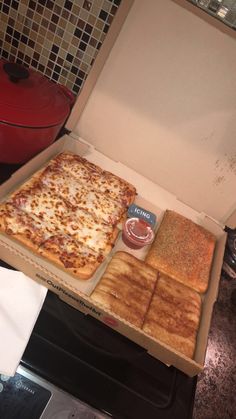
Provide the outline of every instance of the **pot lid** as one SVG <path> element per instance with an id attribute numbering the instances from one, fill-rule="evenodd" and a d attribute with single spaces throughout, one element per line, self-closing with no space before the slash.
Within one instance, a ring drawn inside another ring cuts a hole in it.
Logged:
<path id="1" fill-rule="evenodd" d="M 51 81 L 39 73 L 31 69 L 27 69 L 14 63 L 8 63 L 4 60 L 0 60 L 0 122 L 19 126 L 30 127 L 47 127 L 57 125 L 64 122 L 69 114 L 71 106 L 74 100 L 73 94 L 66 88 Z"/>

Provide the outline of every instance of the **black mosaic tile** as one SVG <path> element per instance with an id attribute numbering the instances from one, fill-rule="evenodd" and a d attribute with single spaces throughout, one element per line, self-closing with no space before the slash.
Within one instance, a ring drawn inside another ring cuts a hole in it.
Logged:
<path id="1" fill-rule="evenodd" d="M 91 33 L 93 29 L 93 25 L 92 27 L 90 24 L 86 24 L 85 29 L 84 27 L 84 31 L 88 33 L 88 34 L 92 34 Z"/>
<path id="2" fill-rule="evenodd" d="M 52 10 L 54 5 L 54 1 L 49 0 L 47 1 L 46 2 L 46 7 L 50 10 Z"/>
<path id="3" fill-rule="evenodd" d="M 32 0 L 30 0 L 29 3 L 28 7 L 34 10 L 36 9 L 36 2 Z"/>
<path id="4" fill-rule="evenodd" d="M 72 9 L 73 3 L 71 2 L 72 1 L 66 0 L 64 6 L 66 9 L 70 11 Z"/>
<path id="5" fill-rule="evenodd" d="M 17 48 L 18 48 L 19 43 L 20 42 L 15 39 L 12 40 L 12 45 Z"/>
<path id="6" fill-rule="evenodd" d="M 76 78 L 75 83 L 76 85 L 81 86 L 83 81 L 82 79 L 78 78 Z"/>
<path id="7" fill-rule="evenodd" d="M 1 27 L 1 17 L 5 16 L 3 21 L 5 28 L 4 40 L 0 40 L 0 56 L 8 60 L 20 62 L 24 65 L 34 68 L 56 82 L 67 84 L 72 89 L 75 94 L 79 92 L 88 74 L 97 54 L 97 50 L 101 47 L 100 34 L 102 30 L 105 34 L 108 30 L 116 13 L 120 1 L 114 0 L 110 0 L 111 5 L 109 13 L 102 6 L 103 2 L 96 0 L 85 0 L 78 5 L 78 0 L 67 0 L 60 2 L 49 0 L 29 0 L 24 2 L 26 7 L 20 8 L 21 0 L 0 0 L 0 29 Z M 104 22 L 104 27 L 98 31 L 98 38 L 91 35 L 98 19 Z M 88 45 L 90 46 L 91 64 L 84 60 L 86 49 Z M 25 54 L 25 47 L 27 44 L 33 51 L 32 55 Z M 96 13 L 91 10 L 93 3 L 97 4 Z M 6 15 L 8 20 L 6 25 L 5 23 Z M 16 18 L 16 10 L 19 12 Z M 73 86 L 72 83 L 75 78 Z"/>
<path id="8" fill-rule="evenodd" d="M 37 0 L 37 2 L 43 6 L 45 6 L 47 2 L 47 0 Z"/>
<path id="9" fill-rule="evenodd" d="M 74 33 L 74 35 L 78 38 L 80 38 L 82 35 L 82 31 L 79 29 L 77 27 Z"/>
<path id="10" fill-rule="evenodd" d="M 27 44 L 28 40 L 27 36 L 23 35 L 21 35 L 20 41 L 25 44 Z"/>
<path id="11" fill-rule="evenodd" d="M 59 20 L 59 16 L 58 16 L 55 14 L 53 14 L 51 18 L 52 22 L 56 24 L 57 24 Z"/>
<path id="12" fill-rule="evenodd" d="M 58 81 L 59 78 L 59 74 L 58 74 L 54 72 L 52 75 L 52 79 L 55 81 Z"/>
<path id="13" fill-rule="evenodd" d="M 17 64 L 23 65 L 22 64 L 22 59 L 20 59 L 19 56 L 16 60 Z"/>
<path id="14" fill-rule="evenodd" d="M 51 51 L 49 58 L 53 61 L 57 60 L 56 59 L 56 54 L 52 52 Z"/>
<path id="15" fill-rule="evenodd" d="M 17 10 L 19 5 L 18 1 L 12 0 L 11 5 L 12 8 L 16 10 Z"/>
<path id="16" fill-rule="evenodd" d="M 2 54 L 1 54 L 3 58 L 8 59 L 9 55 L 7 51 L 6 50 L 2 50 Z"/>
<path id="17" fill-rule="evenodd" d="M 15 39 L 19 40 L 21 35 L 20 32 L 16 31 L 17 30 L 14 30 L 13 35 Z"/>
<path id="18" fill-rule="evenodd" d="M 71 69 L 71 73 L 75 75 L 77 75 L 78 71 L 78 68 L 76 66 L 72 66 Z"/>
<path id="19" fill-rule="evenodd" d="M 106 11 L 102 10 L 101 11 L 99 15 L 99 18 L 103 20 L 104 21 L 106 21 L 108 16 L 108 13 Z"/>
<path id="20" fill-rule="evenodd" d="M 34 58 L 32 61 L 31 59 L 31 65 L 35 68 L 37 68 L 38 60 L 37 62 Z"/>
<path id="21" fill-rule="evenodd" d="M 79 44 L 79 49 L 83 51 L 85 51 L 87 46 L 87 44 L 81 41 Z"/>
<path id="22" fill-rule="evenodd" d="M 58 46 L 54 44 L 52 47 L 52 53 L 53 51 L 56 55 L 58 53 L 59 49 L 59 47 Z"/>
<path id="23" fill-rule="evenodd" d="M 9 7 L 7 5 L 3 5 L 2 10 L 3 13 L 8 14 L 9 14 Z"/>
<path id="24" fill-rule="evenodd" d="M 82 79 L 84 79 L 86 75 L 86 73 L 81 70 L 80 69 L 78 73 L 78 77 L 80 77 Z"/>
<path id="25" fill-rule="evenodd" d="M 74 85 L 73 89 L 74 93 L 78 94 L 80 90 L 80 87 L 75 85 Z"/>
<path id="26" fill-rule="evenodd" d="M 104 24 L 103 32 L 106 33 L 107 33 L 109 29 L 109 25 L 107 23 L 105 26 Z"/>
<path id="27" fill-rule="evenodd" d="M 13 28 L 8 25 L 6 31 L 7 34 L 12 35 L 13 35 Z"/>
<path id="28" fill-rule="evenodd" d="M 58 73 L 62 72 L 61 71 L 61 67 L 59 65 L 55 65 L 54 70 L 55 71 Z"/>
<path id="29" fill-rule="evenodd" d="M 81 39 L 83 39 L 81 40 L 88 44 L 89 38 L 90 38 L 88 34 L 84 33 L 83 34 Z"/>
<path id="30" fill-rule="evenodd" d="M 99 50 L 102 44 L 100 41 L 97 45 L 96 49 Z"/>
<path id="31" fill-rule="evenodd" d="M 69 52 L 66 57 L 66 60 L 70 62 L 71 64 L 73 60 L 73 54 L 72 56 Z"/>

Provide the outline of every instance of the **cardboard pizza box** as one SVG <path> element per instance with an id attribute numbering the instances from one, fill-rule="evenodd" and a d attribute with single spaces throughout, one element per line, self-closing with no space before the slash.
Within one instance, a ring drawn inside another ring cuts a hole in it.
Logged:
<path id="1" fill-rule="evenodd" d="M 203 297 L 201 318 L 194 359 L 190 359 L 159 341 L 152 338 L 142 331 L 92 301 L 90 297 L 92 291 L 98 282 L 108 262 L 116 250 L 126 250 L 143 260 L 148 249 L 132 251 L 125 246 L 119 236 L 112 252 L 91 279 L 87 281 L 76 280 L 62 270 L 38 256 L 4 234 L 0 234 L 0 258 L 17 268 L 58 295 L 61 299 L 82 312 L 96 318 L 146 349 L 150 355 L 169 365 L 173 365 L 190 376 L 196 375 L 203 369 L 208 337 L 213 309 L 217 296 L 226 239 L 224 224 L 235 207 L 233 200 L 229 195 L 229 188 L 224 192 L 215 185 L 209 189 L 206 174 L 212 179 L 216 176 L 211 165 L 212 154 L 205 155 L 203 170 L 199 164 L 200 149 L 193 138 L 191 149 L 178 135 L 178 153 L 165 154 L 165 139 L 157 135 L 153 143 L 153 136 L 159 129 L 152 120 L 147 120 L 147 114 L 140 111 L 144 95 L 140 99 L 134 91 L 135 107 L 140 104 L 140 108 L 135 108 L 126 95 L 114 96 L 112 89 L 119 80 L 114 79 L 111 87 L 109 83 L 109 75 L 116 74 L 116 68 L 122 77 L 122 66 L 129 57 L 126 48 L 126 39 L 137 38 L 140 25 L 139 13 L 143 2 L 136 1 L 126 19 L 131 2 L 122 2 L 117 15 L 91 71 L 67 123 L 69 134 L 64 136 L 34 158 L 13 174 L 11 178 L 0 187 L 0 201 L 4 200 L 8 195 L 59 152 L 68 150 L 80 155 L 132 183 L 137 189 L 138 194 L 136 203 L 157 215 L 158 226 L 165 209 L 172 209 L 203 226 L 213 233 L 217 238 L 208 290 Z M 188 180 L 179 178 L 178 168 L 182 158 L 183 170 L 187 170 Z M 232 173 L 222 168 L 221 175 L 228 179 L 230 185 L 235 180 Z M 133 74 L 133 90 L 140 88 L 138 75 Z M 154 110 L 155 102 L 153 96 L 150 105 L 150 117 Z M 159 169 L 164 158 L 166 165 L 166 171 Z M 114 42 L 123 24 L 117 43 Z M 190 164 L 186 164 L 186 154 L 190 160 Z M 157 81 L 153 74 L 153 87 Z M 212 139 L 213 152 L 216 145 Z M 118 56 L 122 60 L 117 64 Z M 142 75 L 146 69 L 142 66 Z M 170 7 L 178 7 L 173 3 Z M 115 138 L 113 143 L 112 132 Z M 183 191 L 180 187 L 183 182 Z M 209 171 L 207 162 L 209 159 Z"/>
<path id="2" fill-rule="evenodd" d="M 127 248 L 119 235 L 113 250 L 91 279 L 85 281 L 76 279 L 51 263 L 33 253 L 20 244 L 3 234 L 0 234 L 0 258 L 23 272 L 55 293 L 64 301 L 86 314 L 90 314 L 146 349 L 154 357 L 169 365 L 173 365 L 191 376 L 195 375 L 203 368 L 208 335 L 213 307 L 217 295 L 225 243 L 225 234 L 221 226 L 209 217 L 196 211 L 179 201 L 175 196 L 121 163 L 110 159 L 100 153 L 93 147 L 80 138 L 75 139 L 67 134 L 59 140 L 22 167 L 6 182 L 0 188 L 0 201 L 4 200 L 10 193 L 18 187 L 36 171 L 46 164 L 49 160 L 61 151 L 71 151 L 108 170 L 132 183 L 138 190 L 137 204 L 155 213 L 159 224 L 166 208 L 175 210 L 211 231 L 217 238 L 217 242 L 214 257 L 209 287 L 203 298 L 201 319 L 194 359 L 192 360 L 175 351 L 166 345 L 153 339 L 141 330 L 133 326 L 108 310 L 104 310 L 100 305 L 93 302 L 90 297 L 91 293 L 94 289 L 114 252 L 118 250 L 125 250 L 143 260 L 148 250 L 148 246 L 137 251 Z"/>

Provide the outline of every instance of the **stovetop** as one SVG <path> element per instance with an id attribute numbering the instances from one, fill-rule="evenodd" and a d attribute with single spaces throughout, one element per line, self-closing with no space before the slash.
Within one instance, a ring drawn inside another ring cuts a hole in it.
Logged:
<path id="1" fill-rule="evenodd" d="M 80 419 L 108 419 L 110 416 L 100 413 L 95 409 L 68 394 L 20 365 L 14 377 L 9 377 L 4 375 L 0 375 L 0 419 Z"/>

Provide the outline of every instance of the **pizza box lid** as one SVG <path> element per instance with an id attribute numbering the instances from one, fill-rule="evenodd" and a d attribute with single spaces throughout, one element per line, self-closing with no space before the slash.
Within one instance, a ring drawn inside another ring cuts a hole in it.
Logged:
<path id="1" fill-rule="evenodd" d="M 232 86 L 236 81 L 236 74 L 227 70 L 236 67 L 235 40 L 191 13 L 191 4 L 187 9 L 174 2 L 152 2 L 147 9 L 144 2 L 134 2 L 125 21 L 120 16 L 122 3 L 111 27 L 67 123 L 67 128 L 94 145 L 96 149 L 114 160 L 119 161 L 172 193 L 181 201 L 198 211 L 206 214 L 216 220 L 223 226 L 236 208 L 235 188 L 236 184 L 236 153 L 234 133 L 236 116 L 236 97 L 232 93 Z M 176 26 L 176 20 L 181 27 L 177 34 L 169 29 Z M 118 32 L 119 20 L 122 27 L 116 40 Z"/>

